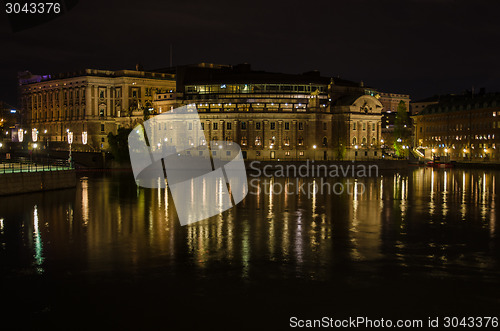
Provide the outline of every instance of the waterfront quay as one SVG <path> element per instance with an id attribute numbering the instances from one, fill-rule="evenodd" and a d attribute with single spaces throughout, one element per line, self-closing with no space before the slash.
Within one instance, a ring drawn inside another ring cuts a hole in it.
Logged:
<path id="1" fill-rule="evenodd" d="M 27 193 L 50 190 L 70 188 L 76 187 L 76 174 L 75 170 L 71 165 L 61 161 L 43 162 L 34 163 L 36 162 L 17 161 L 17 162 L 7 160 L 0 164 L 0 196 Z"/>

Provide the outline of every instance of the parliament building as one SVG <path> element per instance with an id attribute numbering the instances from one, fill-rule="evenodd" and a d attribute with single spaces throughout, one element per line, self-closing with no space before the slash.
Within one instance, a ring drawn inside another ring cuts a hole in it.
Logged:
<path id="1" fill-rule="evenodd" d="M 176 89 L 174 93 L 156 94 L 153 103 L 155 112 L 162 113 L 183 105 L 195 105 L 199 113 L 206 140 L 211 141 L 223 140 L 237 143 L 241 146 L 244 158 L 251 160 L 361 160 L 382 158 L 381 148 L 380 150 L 382 105 L 378 99 L 378 92 L 361 84 L 337 78 L 323 77 L 316 71 L 293 75 L 252 70 L 248 64 L 233 66 L 206 64 L 194 65 L 176 68 Z M 154 134 L 161 134 L 161 128 L 157 128 Z"/>
<path id="2" fill-rule="evenodd" d="M 206 140 L 223 140 L 237 143 L 241 146 L 244 158 L 251 160 L 364 160 L 381 158 L 381 122 L 383 106 L 379 99 L 379 92 L 362 84 L 338 78 L 324 77 L 316 71 L 293 75 L 252 70 L 249 64 L 231 65 L 201 64 L 162 69 L 149 72 L 135 70 L 110 71 L 89 69 L 73 73 L 43 76 L 28 75 L 20 79 L 21 99 L 26 129 L 38 133 L 38 139 L 53 148 L 68 148 L 68 132 L 72 132 L 72 148 L 83 151 L 99 151 L 108 149 L 107 134 L 116 132 L 119 127 L 131 128 L 150 116 L 162 113 L 183 105 L 195 105 L 199 113 Z M 154 133 L 161 134 L 160 127 Z"/>

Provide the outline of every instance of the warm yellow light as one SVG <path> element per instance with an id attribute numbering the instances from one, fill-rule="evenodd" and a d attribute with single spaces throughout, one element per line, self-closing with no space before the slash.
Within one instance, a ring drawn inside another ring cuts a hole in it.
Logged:
<path id="1" fill-rule="evenodd" d="M 464 148 L 463 151 L 465 153 L 468 151 Z"/>
<path id="2" fill-rule="evenodd" d="M 435 153 L 435 149 L 430 150 L 433 152 L 431 153 Z"/>
<path id="3" fill-rule="evenodd" d="M 446 154 L 448 151 L 449 150 L 445 148 L 444 150 Z"/>
<path id="4" fill-rule="evenodd" d="M 36 143 L 34 145 L 33 143 L 33 148 L 36 149 L 38 147 Z"/>

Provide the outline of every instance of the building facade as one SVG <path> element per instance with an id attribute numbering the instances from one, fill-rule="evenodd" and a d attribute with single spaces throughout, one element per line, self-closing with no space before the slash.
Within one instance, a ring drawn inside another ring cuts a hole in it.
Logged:
<path id="1" fill-rule="evenodd" d="M 382 106 L 375 96 L 377 92 L 360 84 L 339 79 L 332 79 L 320 76 L 318 72 L 312 72 L 299 75 L 291 75 L 254 71 L 247 65 L 233 67 L 203 64 L 196 66 L 183 68 L 177 74 L 178 79 L 176 92 L 156 95 L 154 102 L 155 111 L 161 113 L 183 105 L 194 105 L 198 110 L 207 142 L 221 140 L 235 142 L 241 146 L 244 158 L 252 160 L 312 160 L 367 159 L 380 158 L 381 116 Z M 161 128 L 157 128 L 154 134 L 161 134 Z"/>
<path id="2" fill-rule="evenodd" d="M 415 136 L 415 145 L 425 152 L 425 156 L 429 158 L 436 156 L 448 156 L 453 160 L 485 160 L 498 161 L 500 157 L 498 150 L 500 139 L 500 93 L 492 93 L 488 94 L 462 95 L 449 96 L 440 99 L 439 103 L 429 105 L 423 110 L 414 116 Z"/>
<path id="3" fill-rule="evenodd" d="M 118 127 L 130 127 L 143 120 L 145 112 L 153 112 L 153 101 L 156 94 L 163 93 L 175 89 L 175 76 L 171 74 L 129 70 L 113 71 L 88 69 L 77 72 L 53 75 L 37 76 L 25 73 L 19 78 L 20 100 L 23 117 L 23 129 L 29 131 L 29 135 L 32 141 L 39 141 L 41 146 L 57 149 L 68 149 L 69 132 L 72 136 L 72 146 L 73 150 L 92 151 L 106 150 L 109 146 L 107 139 L 108 132 L 116 133 Z"/>

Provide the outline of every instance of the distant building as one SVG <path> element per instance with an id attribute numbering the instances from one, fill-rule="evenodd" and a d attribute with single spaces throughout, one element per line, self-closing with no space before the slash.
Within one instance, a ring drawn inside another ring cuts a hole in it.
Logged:
<path id="1" fill-rule="evenodd" d="M 382 118 L 381 122 L 382 130 L 382 135 L 383 145 L 387 146 L 392 148 L 394 141 L 394 125 L 399 104 L 400 104 L 401 100 L 405 105 L 408 112 L 408 116 L 410 116 L 410 102 L 411 100 L 409 95 L 405 94 L 389 93 L 381 92 L 379 95 L 379 100 L 383 106 Z"/>
<path id="2" fill-rule="evenodd" d="M 109 132 L 115 133 L 120 126 L 129 127 L 141 121 L 145 112 L 153 112 L 153 97 L 158 93 L 162 93 L 175 89 L 175 76 L 167 73 L 160 73 L 128 70 L 112 71 L 104 70 L 86 69 L 81 71 L 61 74 L 40 76 L 24 72 L 19 77 L 20 100 L 23 119 L 22 125 L 31 132 L 34 130 L 39 133 L 37 139 L 46 146 L 50 143 L 51 148 L 68 149 L 68 131 L 73 133 L 73 149 L 80 150 L 95 151 L 108 148 L 107 136 Z"/>
<path id="3" fill-rule="evenodd" d="M 20 121 L 20 112 L 14 107 L 4 102 L 0 102 L 0 141 L 11 140 L 12 138 L 12 134 L 15 130 L 15 128 L 19 125 Z"/>
<path id="4" fill-rule="evenodd" d="M 312 159 L 320 160 L 380 158 L 381 114 L 383 106 L 375 97 L 377 92 L 358 83 L 336 78 L 323 77 L 316 71 L 295 75 L 265 72 L 252 70 L 248 64 L 233 66 L 202 63 L 198 65 L 180 67 L 170 72 L 176 74 L 177 80 L 176 91 L 156 95 L 154 102 L 155 112 L 161 113 L 182 105 L 193 104 L 197 107 L 208 142 L 216 140 L 235 141 L 242 147 L 243 155 L 246 159 L 261 160 L 289 160 Z M 161 134 L 161 126 L 153 134 Z"/>
<path id="5" fill-rule="evenodd" d="M 427 106 L 436 104 L 439 102 L 440 96 L 436 95 L 431 97 L 412 102 L 410 111 L 412 115 L 416 115 L 423 111 Z"/>
<path id="6" fill-rule="evenodd" d="M 437 103 L 428 105 L 414 117 L 415 135 L 415 145 L 421 148 L 426 157 L 439 156 L 449 156 L 453 159 L 458 160 L 470 159 L 475 160 L 500 160 L 498 151 L 500 140 L 500 93 L 453 95 L 441 97 Z"/>

